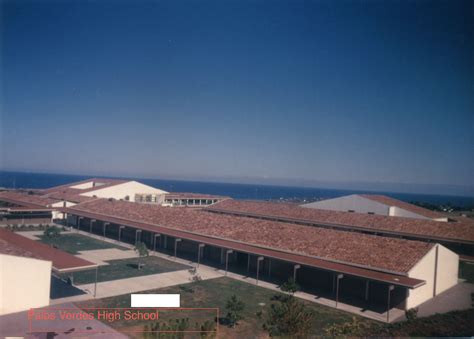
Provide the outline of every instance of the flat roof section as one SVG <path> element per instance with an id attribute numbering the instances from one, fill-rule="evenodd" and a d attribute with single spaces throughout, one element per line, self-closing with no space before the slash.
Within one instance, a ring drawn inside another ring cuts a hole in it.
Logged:
<path id="1" fill-rule="evenodd" d="M 34 207 L 0 207 L 0 212 L 51 212 L 55 210 L 54 208 L 50 208 Z"/>
<path id="2" fill-rule="evenodd" d="M 83 189 L 76 189 L 80 193 L 84 193 L 101 189 L 121 184 L 132 181 L 132 180 L 115 179 L 105 178 L 92 178 L 88 179 L 63 185 L 57 186 L 44 190 L 45 195 L 46 194 L 54 192 L 61 191 L 65 189 L 75 189 L 71 187 L 92 182 L 102 183 L 101 185 Z"/>
<path id="3" fill-rule="evenodd" d="M 144 223 L 133 220 L 128 220 L 120 217 L 93 213 L 71 208 L 65 208 L 61 211 L 86 218 L 91 218 L 102 221 L 149 231 L 174 237 L 181 238 L 200 243 L 234 250 L 255 255 L 276 259 L 296 264 L 300 264 L 317 268 L 355 276 L 363 278 L 413 289 L 425 284 L 425 280 L 410 278 L 406 276 L 376 271 L 364 268 L 356 267 L 346 264 L 330 261 L 308 256 L 258 246 L 238 241 L 229 240 L 212 236 L 208 236 L 155 224 Z"/>
<path id="4" fill-rule="evenodd" d="M 43 260 L 52 261 L 53 270 L 59 273 L 70 272 L 96 268 L 97 264 L 88 261 L 42 243 L 38 241 L 32 240 L 5 229 L 0 228 L 0 253 L 11 255 L 34 258 Z"/>
<path id="5" fill-rule="evenodd" d="M 321 228 L 243 217 L 216 214 L 190 208 L 179 209 L 147 204 L 139 204 L 122 201 L 110 201 L 106 199 L 99 199 L 92 201 L 70 207 L 67 211 L 73 213 L 77 211 L 89 212 L 98 216 L 108 216 L 176 229 L 206 236 L 216 237 L 232 241 L 238 241 L 256 246 L 264 247 L 338 262 L 371 269 L 401 274 L 406 274 L 429 250 L 434 245 L 423 242 L 392 238 Z"/>
<path id="6" fill-rule="evenodd" d="M 75 203 L 78 203 L 88 201 L 95 199 L 95 198 L 87 196 L 79 195 L 84 192 L 82 191 L 84 190 L 69 188 L 63 188 L 63 189 L 52 192 L 45 195 L 43 196 L 59 200 L 63 200 Z"/>
<path id="7" fill-rule="evenodd" d="M 255 217 L 270 220 L 293 223 L 304 223 L 317 226 L 328 226 L 344 230 L 358 230 L 376 233 L 380 233 L 412 237 L 424 240 L 428 239 L 438 241 L 443 241 L 468 244 L 474 244 L 474 223 L 462 222 L 451 222 L 451 223 L 428 220 L 365 214 L 304 208 L 293 204 L 235 200 L 226 200 L 204 209 L 209 211 L 235 215 Z"/>

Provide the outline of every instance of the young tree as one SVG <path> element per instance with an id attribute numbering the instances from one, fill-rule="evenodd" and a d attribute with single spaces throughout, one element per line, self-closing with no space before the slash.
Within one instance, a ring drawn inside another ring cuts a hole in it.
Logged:
<path id="1" fill-rule="evenodd" d="M 143 257 L 148 256 L 149 256 L 149 252 L 147 248 L 145 243 L 141 242 L 137 242 L 134 249 L 137 253 L 140 259 Z M 139 260 L 138 267 L 139 271 L 141 269 L 142 265 L 141 260 L 140 260 Z"/>
<path id="2" fill-rule="evenodd" d="M 268 316 L 267 320 L 263 326 L 264 329 L 269 332 L 270 336 L 280 336 L 284 337 L 289 336 L 296 338 L 303 338 L 307 337 L 312 325 L 314 314 L 311 310 L 307 310 L 302 302 L 298 301 L 294 296 L 285 296 L 276 304 L 272 304 Z"/>
<path id="3" fill-rule="evenodd" d="M 299 290 L 299 286 L 295 281 L 293 278 L 289 278 L 288 281 L 281 285 L 280 288 L 282 291 L 290 293 L 292 295 L 298 291 Z"/>
<path id="4" fill-rule="evenodd" d="M 245 307 L 245 304 L 239 299 L 238 299 L 236 295 L 232 295 L 230 299 L 227 300 L 226 306 L 227 314 L 226 316 L 229 322 L 229 327 L 234 327 L 237 323 L 239 320 L 243 319 L 242 312 Z"/>
<path id="5" fill-rule="evenodd" d="M 44 232 L 43 234 L 48 240 L 52 245 L 56 242 L 60 235 L 61 231 L 58 227 L 54 226 L 50 227 L 48 227 Z"/>

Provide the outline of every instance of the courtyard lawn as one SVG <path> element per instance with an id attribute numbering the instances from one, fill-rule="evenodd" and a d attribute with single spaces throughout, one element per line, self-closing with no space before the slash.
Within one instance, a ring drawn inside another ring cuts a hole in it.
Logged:
<path id="1" fill-rule="evenodd" d="M 228 337 L 241 338 L 265 336 L 266 332 L 262 329 L 270 304 L 275 303 L 274 296 L 282 294 L 280 293 L 229 278 L 223 277 L 208 280 L 143 292 L 141 293 L 177 293 L 181 295 L 181 307 L 188 308 L 219 308 L 221 318 L 225 317 L 225 306 L 228 299 L 235 293 L 245 304 L 245 308 L 243 312 L 244 319 L 240 321 L 235 328 L 230 328 L 224 325 L 219 326 L 220 337 Z M 376 323 L 370 320 L 328 307 L 305 301 L 302 301 L 306 306 L 314 311 L 315 315 L 312 328 L 312 335 L 324 336 L 324 330 L 329 324 L 349 322 L 354 317 L 365 323 Z M 184 312 L 161 310 L 160 315 L 161 322 L 166 322 L 172 319 L 189 318 L 190 329 L 194 329 L 195 322 L 201 324 L 207 320 L 214 321 L 215 312 L 196 310 Z M 77 303 L 78 307 L 86 308 L 91 307 L 125 308 L 130 307 L 130 294 L 125 295 Z M 143 330 L 146 322 L 132 324 L 120 321 L 108 324 L 114 327 L 124 330 Z"/>
<path id="2" fill-rule="evenodd" d="M 98 272 L 98 282 L 109 281 L 133 277 L 142 276 L 175 271 L 189 269 L 192 267 L 185 265 L 161 258 L 153 256 L 148 256 L 150 257 L 135 258 L 107 261 L 108 265 L 100 266 Z M 96 282 L 95 281 L 95 269 L 93 270 L 83 271 L 74 273 L 74 284 L 78 285 Z M 138 267 L 138 261 L 143 265 L 139 271 Z"/>
<path id="3" fill-rule="evenodd" d="M 79 251 L 95 250 L 102 249 L 116 248 L 122 250 L 128 250 L 128 248 L 117 245 L 103 241 L 79 234 L 69 233 L 63 233 L 57 238 L 49 238 L 42 235 L 37 237 L 41 240 L 40 241 L 46 244 L 53 245 L 57 248 L 66 252 L 73 254 L 78 254 Z"/>
<path id="4" fill-rule="evenodd" d="M 466 279 L 466 281 L 470 283 L 474 283 L 474 263 L 466 262 L 460 262 L 459 272 L 460 278 L 465 279 Z"/>

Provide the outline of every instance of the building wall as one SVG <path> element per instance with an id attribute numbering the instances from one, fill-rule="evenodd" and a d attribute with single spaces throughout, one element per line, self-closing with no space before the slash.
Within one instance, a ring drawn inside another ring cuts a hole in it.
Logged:
<path id="1" fill-rule="evenodd" d="M 443 246 L 439 245 L 438 254 L 438 271 L 437 278 L 436 293 L 439 294 L 450 288 L 454 286 L 458 283 L 459 265 L 459 256 L 455 253 Z"/>
<path id="2" fill-rule="evenodd" d="M 100 187 L 96 190 L 80 194 L 86 196 L 95 196 L 99 198 L 113 198 L 118 200 L 123 199 L 128 195 L 130 201 L 135 202 L 135 194 L 164 194 L 168 192 L 162 190 L 151 187 L 152 186 L 145 185 L 135 181 L 131 181 L 125 183 L 104 188 L 100 190 Z"/>
<path id="3" fill-rule="evenodd" d="M 22 311 L 32 308 L 49 306 L 51 271 L 52 263 L 48 261 L 20 257 L 0 254 L 0 315 Z"/>
<path id="4" fill-rule="evenodd" d="M 389 211 L 389 216 L 404 217 L 419 219 L 427 219 L 429 220 L 431 218 L 428 218 L 419 214 L 394 206 L 390 206 Z"/>
<path id="5" fill-rule="evenodd" d="M 51 218 L 33 218 L 31 219 L 8 219 L 0 220 L 0 226 L 15 225 L 37 225 L 42 224 L 44 225 L 51 224 L 52 221 Z"/>
<path id="6" fill-rule="evenodd" d="M 425 280 L 427 284 L 412 290 L 408 290 L 407 306 L 406 304 L 407 309 L 416 307 L 448 289 L 456 284 L 458 280 L 458 275 L 459 257 L 455 254 L 441 245 L 437 244 L 411 269 L 408 275 L 410 277 Z M 436 261 L 436 253 L 438 250 L 438 258 Z M 436 286 L 435 283 L 435 275 L 436 277 Z M 435 271 L 435 266 L 437 267 Z"/>
<path id="7" fill-rule="evenodd" d="M 371 213 L 379 215 L 390 216 L 414 218 L 421 219 L 431 219 L 418 214 L 395 206 L 390 206 L 355 194 L 353 195 L 345 196 L 333 199 L 330 199 L 312 203 L 301 205 L 303 207 L 328 210 L 345 212 L 352 211 L 365 214 L 367 213 Z"/>
<path id="8" fill-rule="evenodd" d="M 346 212 L 350 210 L 359 213 L 368 213 L 370 212 L 375 214 L 387 216 L 389 211 L 389 206 L 375 201 L 373 201 L 357 195 L 350 195 L 332 199 L 325 200 L 307 204 L 301 205 L 303 207 L 319 209 L 338 211 L 342 211 Z"/>
<path id="9" fill-rule="evenodd" d="M 51 207 L 70 207 L 75 205 L 77 204 L 72 202 L 66 201 L 61 201 L 51 205 Z M 52 219 L 62 219 L 64 216 L 64 214 L 58 211 L 53 211 L 52 214 Z"/>
<path id="10" fill-rule="evenodd" d="M 434 271 L 435 263 L 435 259 L 436 245 L 412 268 L 409 273 L 409 277 L 425 280 L 426 284 L 422 286 L 412 290 L 408 290 L 408 294 L 406 306 L 408 310 L 409 309 L 417 306 L 433 297 L 434 279 L 435 269 Z"/>

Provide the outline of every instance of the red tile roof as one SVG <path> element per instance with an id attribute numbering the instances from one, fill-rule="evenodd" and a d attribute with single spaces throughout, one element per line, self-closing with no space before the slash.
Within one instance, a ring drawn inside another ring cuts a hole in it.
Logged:
<path id="1" fill-rule="evenodd" d="M 80 204 L 67 209 L 70 213 L 83 211 L 91 213 L 99 220 L 104 216 L 119 218 L 135 222 L 144 223 L 216 238 L 257 246 L 340 263 L 399 274 L 406 274 L 434 245 L 422 242 L 380 237 L 351 232 L 338 231 L 320 228 L 234 216 L 223 215 L 185 208 L 175 208 L 144 204 L 139 204 L 121 201 L 109 201 L 104 198 Z"/>
<path id="2" fill-rule="evenodd" d="M 64 189 L 57 190 L 53 192 L 45 194 L 44 196 L 47 197 L 59 200 L 64 200 L 72 202 L 77 203 L 88 201 L 95 199 L 94 197 L 84 196 L 79 194 L 83 193 L 83 190 L 70 188 L 62 188 Z"/>
<path id="3" fill-rule="evenodd" d="M 97 267 L 97 265 L 93 263 L 49 246 L 38 241 L 32 240 L 8 230 L 0 228 L 0 253 L 11 255 L 29 257 L 44 260 L 51 261 L 54 269 L 59 272 L 64 272 Z"/>
<path id="4" fill-rule="evenodd" d="M 304 222 L 309 224 L 334 226 L 343 229 L 353 229 L 390 234 L 396 234 L 415 237 L 422 239 L 428 238 L 433 240 L 472 243 L 474 242 L 474 224 L 467 222 L 439 222 L 430 220 L 399 217 L 395 218 L 386 216 L 323 210 L 306 208 L 291 204 L 234 200 L 226 200 L 206 208 L 206 210 L 238 215 L 253 216 L 282 221 L 291 222 Z"/>
<path id="5" fill-rule="evenodd" d="M 44 207 L 49 206 L 54 203 L 58 202 L 59 200 L 46 197 L 35 194 L 22 193 L 10 191 L 0 192 L 0 201 L 5 201 L 11 203 L 17 204 L 26 207 Z"/>
<path id="6" fill-rule="evenodd" d="M 384 204 L 389 206 L 393 206 L 401 208 L 409 211 L 432 219 L 447 218 L 447 216 L 439 212 L 429 210 L 425 208 L 418 206 L 383 195 L 359 194 L 359 196 L 363 197 L 370 200 Z"/>

